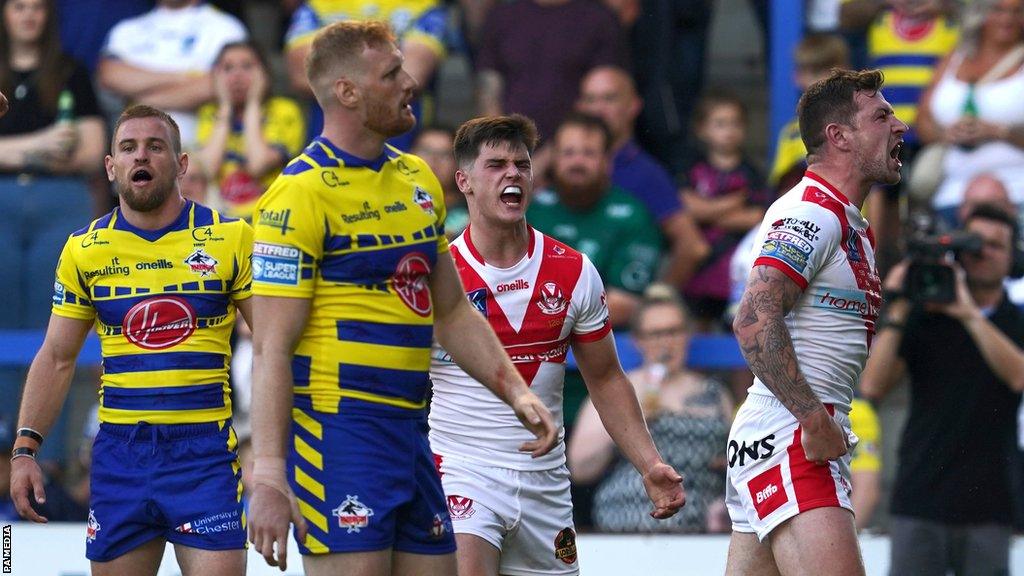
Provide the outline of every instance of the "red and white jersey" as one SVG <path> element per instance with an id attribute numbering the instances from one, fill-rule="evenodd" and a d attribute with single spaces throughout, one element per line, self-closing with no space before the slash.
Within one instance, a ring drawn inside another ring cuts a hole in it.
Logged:
<path id="1" fill-rule="evenodd" d="M 527 255 L 511 268 L 498 268 L 485 262 L 473 245 L 470 227 L 451 244 L 451 252 L 468 298 L 475 308 L 485 315 L 521 375 L 551 412 L 560 431 L 559 445 L 545 456 L 536 459 L 518 450 L 522 443 L 536 438 L 517 419 L 512 409 L 453 362 L 449 354 L 435 343 L 430 373 L 434 390 L 429 417 L 431 447 L 435 454 L 472 461 L 485 465 L 520 470 L 546 470 L 564 465 L 563 388 L 566 357 L 571 343 L 598 341 L 611 331 L 603 285 L 597 270 L 586 256 L 532 228 Z"/>
<path id="2" fill-rule="evenodd" d="M 854 388 L 864 366 L 881 303 L 880 282 L 875 265 L 873 232 L 860 212 L 844 195 L 813 172 L 807 171 L 799 184 L 781 197 L 769 208 L 757 234 L 753 249 L 754 266 L 765 265 L 780 269 L 805 291 L 785 320 L 793 342 L 799 366 L 813 391 L 822 402 L 833 404 L 845 413 L 849 412 Z M 755 378 L 750 394 L 773 395 L 759 379 Z"/>

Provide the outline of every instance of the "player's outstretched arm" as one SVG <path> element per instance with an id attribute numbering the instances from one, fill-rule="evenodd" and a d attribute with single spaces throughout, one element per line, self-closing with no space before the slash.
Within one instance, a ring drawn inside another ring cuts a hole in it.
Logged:
<path id="1" fill-rule="evenodd" d="M 660 519 L 669 518 L 685 505 L 685 494 L 682 484 L 682 477 L 670 466 L 663 461 L 650 435 L 634 388 L 621 368 L 615 347 L 613 334 L 609 332 L 603 339 L 592 342 L 574 342 L 573 351 L 581 373 L 586 383 L 592 403 L 608 433 L 619 449 L 641 474 L 649 497 L 654 506 L 651 516 Z"/>
<path id="2" fill-rule="evenodd" d="M 303 298 L 252 296 L 251 315 L 253 334 L 253 388 L 251 412 L 254 467 L 253 472 L 253 492 L 248 515 L 248 535 L 250 541 L 270 566 L 279 566 L 283 572 L 287 567 L 287 544 L 289 525 L 295 523 L 299 540 L 305 540 L 307 528 L 286 478 L 286 460 L 293 394 L 292 356 L 305 327 L 310 310 L 310 300 Z"/>
<path id="3" fill-rule="evenodd" d="M 504 402 L 513 408 L 520 422 L 538 438 L 524 444 L 519 450 L 531 452 L 534 457 L 543 456 L 555 447 L 559 435 L 549 410 L 528 387 L 514 366 L 488 323 L 467 301 L 450 254 L 444 253 L 438 256 L 437 264 L 431 275 L 431 287 L 435 316 L 435 337 L 461 368 L 472 377 L 482 383 Z"/>
<path id="4" fill-rule="evenodd" d="M 79 353 L 93 322 L 89 320 L 72 319 L 52 314 L 45 338 L 31 365 L 24 389 L 18 422 L 19 428 L 30 428 L 45 437 L 59 413 L 66 397 Z M 34 495 L 36 502 L 41 505 L 45 500 L 42 472 L 33 456 L 20 456 L 12 459 L 10 485 L 11 497 L 19 514 L 24 518 L 36 522 L 47 522 L 46 518 L 39 515 L 32 509 L 29 499 L 30 491 Z M 30 437 L 18 436 L 13 448 L 29 448 L 37 451 L 40 444 Z"/>
<path id="5" fill-rule="evenodd" d="M 824 464 L 847 453 L 846 437 L 841 428 L 831 417 L 822 403 L 814 394 L 801 371 L 787 326 L 783 320 L 802 294 L 801 288 L 783 272 L 771 266 L 759 265 L 752 268 L 733 326 L 742 353 L 753 372 L 797 419 L 803 431 L 802 442 L 808 460 Z"/>

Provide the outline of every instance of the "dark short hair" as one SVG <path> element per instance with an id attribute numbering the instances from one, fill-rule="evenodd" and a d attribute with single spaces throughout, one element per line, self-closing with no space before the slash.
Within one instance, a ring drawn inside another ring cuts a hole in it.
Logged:
<path id="1" fill-rule="evenodd" d="M 963 226 L 965 230 L 972 220 L 979 219 L 992 221 L 1004 224 L 1010 228 L 1013 247 L 1015 247 L 1019 234 L 1019 227 L 1018 222 L 1014 215 L 1010 214 L 1004 209 L 990 203 L 978 203 L 964 219 Z"/>
<path id="2" fill-rule="evenodd" d="M 874 94 L 879 91 L 884 81 L 883 73 L 878 70 L 866 70 L 856 71 L 833 69 L 830 76 L 811 85 L 798 101 L 797 112 L 801 136 L 809 156 L 815 154 L 825 142 L 825 127 L 833 123 L 852 125 L 857 109 L 854 99 L 855 92 L 864 91 Z"/>
<path id="3" fill-rule="evenodd" d="M 223 46 L 218 53 L 214 61 L 214 65 L 219 65 L 228 51 L 235 49 L 246 49 L 252 52 L 265 72 L 270 72 L 269 63 L 261 47 L 254 40 L 248 39 L 228 43 Z"/>
<path id="4" fill-rule="evenodd" d="M 154 117 L 158 118 L 170 127 L 171 139 L 170 143 L 175 154 L 181 154 L 182 150 L 180 132 L 180 130 L 175 120 L 165 112 L 156 108 L 146 105 L 136 104 L 128 107 L 122 111 L 115 124 L 112 135 L 111 142 L 111 151 L 112 155 L 116 151 L 117 135 L 120 127 L 129 120 Z"/>
<path id="5" fill-rule="evenodd" d="M 597 116 L 577 111 L 572 111 L 565 116 L 555 132 L 555 138 L 557 141 L 557 136 L 564 128 L 571 127 L 579 127 L 589 131 L 595 131 L 602 134 L 605 143 L 604 148 L 606 152 L 610 151 L 613 144 L 613 136 L 610 129 L 603 119 Z"/>
<path id="6" fill-rule="evenodd" d="M 453 147 L 457 165 L 461 167 L 473 163 L 479 155 L 482 147 L 489 144 L 508 143 L 515 146 L 523 145 L 531 155 L 538 143 L 538 134 L 535 122 L 520 113 L 506 116 L 491 116 L 475 118 L 464 123 L 459 127 L 455 135 Z"/>
<path id="7" fill-rule="evenodd" d="M 722 106 L 733 106 L 740 112 L 741 120 L 745 125 L 748 118 L 748 111 L 746 106 L 736 93 L 722 88 L 713 88 L 705 93 L 698 101 L 695 107 L 694 116 L 695 125 L 699 127 L 706 121 L 715 107 Z"/>

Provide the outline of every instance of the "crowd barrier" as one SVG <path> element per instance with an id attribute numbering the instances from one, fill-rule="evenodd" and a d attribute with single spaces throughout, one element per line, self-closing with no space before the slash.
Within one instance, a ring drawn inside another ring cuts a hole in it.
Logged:
<path id="1" fill-rule="evenodd" d="M 581 534 L 578 538 L 578 554 L 582 576 L 721 576 L 724 572 L 729 536 L 639 535 L 611 535 Z M 10 566 L 14 575 L 31 576 L 88 576 L 89 564 L 84 555 L 86 524 L 53 524 L 43 526 L 16 522 L 11 528 Z M 888 575 L 889 538 L 877 535 L 862 535 L 860 541 L 868 576 L 884 576 Z M 302 575 L 301 560 L 294 539 L 289 538 L 288 571 L 283 573 L 266 565 L 263 559 L 251 548 L 248 553 L 248 576 L 298 576 Z M 1017 537 L 1014 542 L 1011 553 L 1011 574 L 1024 573 L 1024 538 Z M 158 576 L 179 576 L 180 572 L 174 559 L 173 549 L 168 545 Z"/>
<path id="2" fill-rule="evenodd" d="M 690 340 L 689 363 L 691 367 L 703 369 L 724 369 L 744 366 L 745 364 L 735 339 L 731 335 L 695 336 Z M 0 330 L 0 366 L 27 366 L 32 360 L 43 341 L 44 332 L 37 330 Z M 640 365 L 640 356 L 628 334 L 615 334 L 616 344 L 622 364 L 627 370 Z M 79 364 L 100 364 L 100 351 L 98 338 L 94 333 L 90 333 L 79 357 Z M 574 367 L 574 361 L 570 355 L 569 364 Z"/>

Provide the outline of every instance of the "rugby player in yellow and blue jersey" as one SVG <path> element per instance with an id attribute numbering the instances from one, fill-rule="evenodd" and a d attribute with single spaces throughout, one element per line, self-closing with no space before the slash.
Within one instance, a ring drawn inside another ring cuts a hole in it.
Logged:
<path id="1" fill-rule="evenodd" d="M 306 71 L 326 119 L 324 130 L 286 169 L 259 201 L 253 263 L 254 376 L 252 415 L 254 465 L 248 536 L 269 564 L 286 568 L 288 527 L 294 522 L 306 575 L 412 576 L 455 575 L 454 539 L 439 476 L 426 438 L 425 399 L 434 336 L 466 371 L 509 404 L 536 438 L 520 448 L 539 456 L 553 449 L 558 436 L 549 411 L 522 380 L 482 315 L 466 299 L 445 240 L 443 193 L 436 177 L 423 160 L 384 145 L 388 137 L 408 131 L 416 122 L 409 106 L 416 82 L 403 68 L 403 57 L 386 25 L 379 22 L 340 22 L 324 28 L 314 39 Z"/>
<path id="2" fill-rule="evenodd" d="M 99 334 L 103 360 L 99 415 L 100 429 L 94 444 L 86 550 L 94 575 L 156 575 L 167 542 L 173 543 L 183 574 L 243 575 L 245 568 L 245 521 L 228 383 L 229 339 L 238 309 L 247 319 L 250 310 L 252 229 L 243 221 L 221 217 L 217 212 L 182 198 L 178 185 L 188 166 L 176 123 L 164 113 L 144 105 L 125 109 L 115 127 L 111 153 L 105 159 L 107 175 L 119 195 L 119 208 L 69 236 L 57 267 L 51 318 L 44 343 L 32 363 L 25 387 L 12 466 L 12 495 L 20 514 L 29 520 L 45 522 L 29 505 L 30 492 L 38 502 L 44 499 L 42 475 L 33 455 L 64 403 L 78 353 L 91 327 Z"/>

